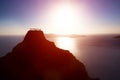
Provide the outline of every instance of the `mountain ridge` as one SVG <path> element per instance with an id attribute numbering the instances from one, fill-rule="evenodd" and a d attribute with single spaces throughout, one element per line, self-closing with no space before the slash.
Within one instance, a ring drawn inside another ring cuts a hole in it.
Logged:
<path id="1" fill-rule="evenodd" d="M 39 30 L 29 30 L 26 35 L 23 41 L 18 44 L 14 47 L 12 51 L 5 56 L 1 58 L 0 59 L 0 67 L 1 71 L 0 74 L 1 80 L 96 80 L 89 77 L 84 65 L 84 64 L 79 61 L 67 50 L 63 50 L 59 48 L 56 47 L 54 43 L 47 40 L 46 39 L 44 35 L 43 31 Z"/>

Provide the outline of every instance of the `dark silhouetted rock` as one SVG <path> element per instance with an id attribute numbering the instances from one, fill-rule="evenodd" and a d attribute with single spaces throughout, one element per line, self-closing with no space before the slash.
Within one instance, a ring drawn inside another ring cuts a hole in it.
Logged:
<path id="1" fill-rule="evenodd" d="M 57 48 L 54 43 L 47 40 L 46 39 L 44 36 L 44 33 L 40 30 L 30 30 L 26 35 L 23 41 L 17 45 L 17 46 L 13 48 L 12 52 L 9 53 L 5 56 L 1 58 L 0 59 L 0 80 L 94 80 L 90 78 L 87 73 L 84 65 L 73 56 L 69 51 L 60 49 L 61 48 Z"/>
<path id="2" fill-rule="evenodd" d="M 120 39 L 120 34 L 119 36 L 115 36 L 114 38 L 116 39 Z"/>

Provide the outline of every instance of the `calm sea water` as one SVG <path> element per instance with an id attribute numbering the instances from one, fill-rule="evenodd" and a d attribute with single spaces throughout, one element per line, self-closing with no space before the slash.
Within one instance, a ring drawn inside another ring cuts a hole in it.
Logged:
<path id="1" fill-rule="evenodd" d="M 112 36 L 105 35 L 103 36 L 98 35 L 100 36 L 91 36 L 75 38 L 64 37 L 50 38 L 46 38 L 49 40 L 55 42 L 56 46 L 60 47 L 60 48 L 69 50 L 77 59 L 84 63 L 88 72 L 91 77 L 97 77 L 101 79 L 102 80 L 120 80 L 120 39 L 114 39 L 112 34 Z M 10 52 L 15 45 L 23 40 L 23 36 L 1 36 L 0 39 L 0 56 L 2 56 L 6 54 L 8 52 Z"/>

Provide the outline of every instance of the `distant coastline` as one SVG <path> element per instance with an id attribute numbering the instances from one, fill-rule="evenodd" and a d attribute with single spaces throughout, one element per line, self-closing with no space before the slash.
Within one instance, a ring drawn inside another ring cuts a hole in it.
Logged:
<path id="1" fill-rule="evenodd" d="M 114 38 L 116 39 L 120 39 L 120 35 L 116 36 Z"/>

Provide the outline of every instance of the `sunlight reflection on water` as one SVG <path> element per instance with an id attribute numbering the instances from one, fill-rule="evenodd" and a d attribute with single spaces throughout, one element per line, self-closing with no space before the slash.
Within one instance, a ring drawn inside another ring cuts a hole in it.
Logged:
<path id="1" fill-rule="evenodd" d="M 62 37 L 46 38 L 50 41 L 54 42 L 56 45 L 57 46 L 63 49 L 69 50 L 73 55 L 85 65 L 87 70 L 91 77 L 95 78 L 97 77 L 101 79 L 99 80 L 120 80 L 120 75 L 119 77 L 120 71 L 120 42 L 119 38 L 118 40 L 112 38 L 113 36 L 89 36 L 85 37 L 74 38 L 68 37 Z M 2 36 L 4 37 L 0 37 L 0 54 L 1 56 L 4 55 L 12 50 L 17 44 L 23 40 L 23 36 L 6 36 L 8 37 Z"/>
<path id="2" fill-rule="evenodd" d="M 77 55 L 76 50 L 77 52 L 76 48 L 76 44 L 73 38 L 67 37 L 59 37 L 55 39 L 55 43 L 57 47 L 67 50 L 68 50 L 73 53 L 73 55 L 77 56 L 75 55 Z"/>

